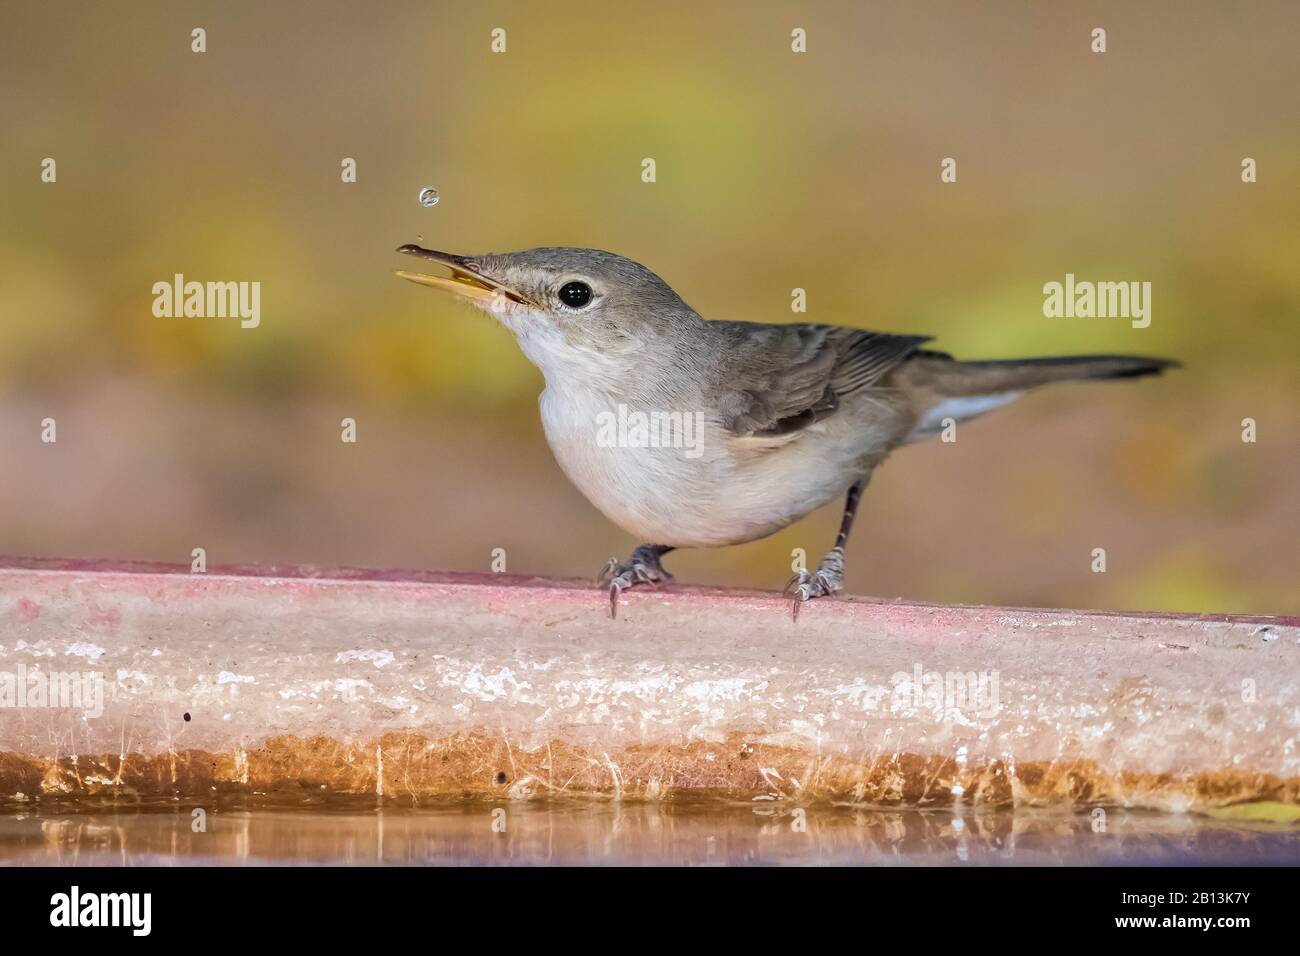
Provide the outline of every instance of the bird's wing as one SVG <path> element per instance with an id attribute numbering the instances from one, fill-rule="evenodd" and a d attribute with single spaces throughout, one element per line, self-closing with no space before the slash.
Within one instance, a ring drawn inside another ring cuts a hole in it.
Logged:
<path id="1" fill-rule="evenodd" d="M 893 335 L 828 325 L 798 324 L 776 326 L 747 323 L 717 323 L 730 327 L 722 330 L 725 354 L 718 358 L 726 378 L 718 383 L 723 396 L 721 406 L 723 425 L 738 436 L 775 437 L 794 433 L 835 412 L 844 396 L 869 387 L 913 354 L 930 337 Z"/>

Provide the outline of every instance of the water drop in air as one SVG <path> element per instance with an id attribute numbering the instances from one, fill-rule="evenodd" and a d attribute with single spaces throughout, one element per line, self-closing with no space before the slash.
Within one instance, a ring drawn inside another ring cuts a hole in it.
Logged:
<path id="1" fill-rule="evenodd" d="M 437 204 L 439 200 L 438 190 L 432 187 L 426 186 L 420 190 L 419 196 L 419 200 L 422 205 L 426 207 L 431 207 Z"/>

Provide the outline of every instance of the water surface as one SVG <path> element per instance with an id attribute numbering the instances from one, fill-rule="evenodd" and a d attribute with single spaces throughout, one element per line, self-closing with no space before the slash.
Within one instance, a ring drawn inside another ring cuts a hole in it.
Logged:
<path id="1" fill-rule="evenodd" d="M 411 808 L 215 809 L 196 814 L 194 805 L 124 812 L 22 812 L 0 816 L 0 865 L 468 865 L 624 864 L 629 865 L 1077 865 L 1295 864 L 1300 861 L 1300 826 L 1220 821 L 1205 817 L 1116 811 L 1039 811 L 949 812 L 753 806 L 619 804 L 611 803 L 512 803 Z"/>

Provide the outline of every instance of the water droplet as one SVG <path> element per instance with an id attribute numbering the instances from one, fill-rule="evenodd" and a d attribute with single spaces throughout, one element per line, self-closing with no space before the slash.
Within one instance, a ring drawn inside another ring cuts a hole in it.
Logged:
<path id="1" fill-rule="evenodd" d="M 432 207 L 438 203 L 439 197 L 437 189 L 429 186 L 424 186 L 420 191 L 419 196 L 419 200 L 422 205 L 426 207 Z"/>

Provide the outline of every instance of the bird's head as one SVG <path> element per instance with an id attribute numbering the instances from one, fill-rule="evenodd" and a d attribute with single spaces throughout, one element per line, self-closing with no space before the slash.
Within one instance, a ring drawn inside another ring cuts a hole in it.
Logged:
<path id="1" fill-rule="evenodd" d="M 702 321 L 661 278 L 635 261 L 598 249 L 551 247 L 512 252 L 465 256 L 439 252 L 408 243 L 396 251 L 438 263 L 451 273 L 446 277 L 398 270 L 397 275 L 410 281 L 447 292 L 491 314 L 516 335 L 524 351 L 545 372 L 561 360 L 600 364 L 618 360 L 631 361 L 654 340 L 682 324 Z"/>

